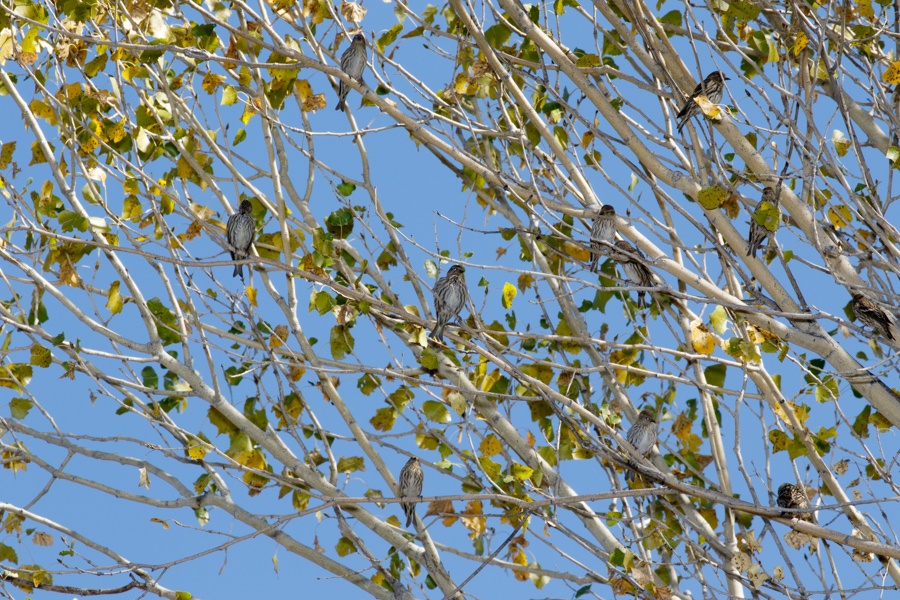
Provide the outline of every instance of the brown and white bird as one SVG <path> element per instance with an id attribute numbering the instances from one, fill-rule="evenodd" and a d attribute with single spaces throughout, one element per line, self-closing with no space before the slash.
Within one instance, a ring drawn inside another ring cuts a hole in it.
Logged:
<path id="1" fill-rule="evenodd" d="M 591 231 L 591 241 L 590 245 L 591 251 L 590 271 L 596 273 L 599 259 L 602 253 L 606 250 L 604 242 L 611 245 L 615 242 L 616 226 L 616 213 L 613 205 L 603 205 L 599 211 L 598 215 L 594 218 Z"/>
<path id="2" fill-rule="evenodd" d="M 400 473 L 398 482 L 400 491 L 399 497 L 421 497 L 424 473 L 420 462 L 417 457 L 412 457 L 404 466 Z M 405 527 L 409 527 L 414 521 L 416 512 L 414 503 L 401 503 L 402 510 L 407 519 Z"/>
<path id="3" fill-rule="evenodd" d="M 343 54 L 341 58 L 341 70 L 350 77 L 361 83 L 363 82 L 362 76 L 366 68 L 367 50 L 364 37 L 361 33 L 357 33 L 352 39 L 350 46 Z M 343 82 L 339 82 L 339 101 L 336 106 L 336 110 L 343 110 L 345 107 L 345 100 L 351 88 Z"/>
<path id="4" fill-rule="evenodd" d="M 466 304 L 468 297 L 468 293 L 464 274 L 465 270 L 463 266 L 457 264 L 450 267 L 446 276 L 438 279 L 433 288 L 436 324 L 428 337 L 443 342 L 443 330 L 460 312 Z"/>
<path id="5" fill-rule="evenodd" d="M 750 219 L 750 228 L 748 236 L 748 249 L 746 255 L 755 258 L 757 251 L 765 240 L 769 238 L 773 233 L 764 225 L 760 224 L 757 218 L 759 214 L 761 219 L 766 220 L 760 215 L 765 211 L 770 211 L 773 207 L 780 212 L 774 188 L 766 187 L 763 191 L 763 195 L 761 200 Z"/>
<path id="6" fill-rule="evenodd" d="M 252 203 L 248 200 L 242 200 L 238 212 L 230 216 L 226 225 L 226 239 L 232 247 L 230 251 L 232 260 L 246 260 L 255 235 L 255 221 L 252 215 Z M 243 279 L 242 265 L 238 264 L 234 268 L 233 277 L 239 276 Z"/>
<path id="7" fill-rule="evenodd" d="M 851 306 L 854 314 L 857 319 L 866 326 L 872 328 L 876 334 L 883 336 L 892 341 L 896 341 L 897 324 L 896 317 L 884 309 L 871 299 L 857 292 L 853 297 Z"/>
<path id="8" fill-rule="evenodd" d="M 788 483 L 784 483 L 779 486 L 776 502 L 778 506 L 785 509 L 805 509 L 809 508 L 809 503 L 803 491 L 800 486 Z M 812 513 L 783 513 L 782 516 L 788 518 L 796 517 L 808 521 L 812 522 Z"/>
<path id="9" fill-rule="evenodd" d="M 651 411 L 645 409 L 640 412 L 636 421 L 627 432 L 626 439 L 636 450 L 642 457 L 646 457 L 650 452 L 657 439 L 657 424 L 655 416 Z M 634 481 L 636 474 L 633 470 L 629 470 L 626 474 L 626 481 Z"/>
<path id="10" fill-rule="evenodd" d="M 679 123 L 677 130 L 680 134 L 682 129 L 690 118 L 699 114 L 703 114 L 702 110 L 698 104 L 693 100 L 700 96 L 705 96 L 711 103 L 716 104 L 720 103 L 722 99 L 724 90 L 724 82 L 730 79 L 721 71 L 715 71 L 711 73 L 698 85 L 682 107 L 677 116 Z"/>
<path id="11" fill-rule="evenodd" d="M 644 259 L 645 257 L 641 251 L 625 240 L 620 240 L 614 243 L 615 249 L 619 251 L 615 254 L 615 258 L 621 265 L 627 279 L 633 284 L 638 287 L 654 287 L 653 275 L 650 271 L 639 259 Z M 641 309 L 645 307 L 645 291 L 638 291 L 638 299 L 637 306 Z"/>

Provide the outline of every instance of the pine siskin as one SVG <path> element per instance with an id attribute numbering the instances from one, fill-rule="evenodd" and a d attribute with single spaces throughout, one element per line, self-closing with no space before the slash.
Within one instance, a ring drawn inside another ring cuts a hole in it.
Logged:
<path id="1" fill-rule="evenodd" d="M 238 211 L 229 217 L 226 227 L 226 239 L 233 248 L 230 252 L 232 260 L 241 260 L 246 259 L 255 236 L 255 221 L 252 215 L 252 203 L 248 200 L 242 200 Z M 239 276 L 243 279 L 242 265 L 238 264 L 234 268 L 233 276 Z"/>
<path id="2" fill-rule="evenodd" d="M 591 231 L 591 254 L 590 271 L 596 273 L 599 258 L 606 248 L 602 242 L 613 244 L 615 240 L 616 228 L 616 214 L 613 205 L 603 205 L 599 212 L 597 217 L 594 218 Z"/>
<path id="3" fill-rule="evenodd" d="M 631 257 L 636 257 L 641 259 L 645 258 L 641 251 L 625 240 L 620 240 L 614 243 L 616 249 L 620 251 L 616 255 L 616 259 L 621 264 L 627 279 L 633 284 L 638 287 L 654 287 L 653 276 L 647 267 L 641 262 Z M 638 308 L 645 308 L 645 291 L 638 291 Z"/>
<path id="4" fill-rule="evenodd" d="M 401 470 L 399 477 L 400 498 L 421 497 L 423 486 L 423 481 L 424 473 L 420 462 L 417 457 L 411 457 Z M 414 520 L 416 512 L 414 503 L 401 503 L 402 510 L 407 518 L 406 527 L 410 526 Z"/>
<path id="5" fill-rule="evenodd" d="M 711 103 L 716 104 L 721 102 L 724 90 L 724 82 L 730 79 L 721 71 L 714 71 L 707 76 L 696 88 L 680 110 L 677 116 L 679 123 L 677 130 L 679 133 L 690 118 L 703 113 L 701 107 L 693 100 L 699 96 L 705 96 Z"/>
<path id="6" fill-rule="evenodd" d="M 776 502 L 778 506 L 787 509 L 805 509 L 809 507 L 807 499 L 801 487 L 788 483 L 784 483 L 779 486 Z M 783 513 L 783 517 L 790 518 L 797 517 L 811 522 L 811 513 Z"/>
<path id="7" fill-rule="evenodd" d="M 436 324 L 428 337 L 443 342 L 443 331 L 446 325 L 457 316 L 466 304 L 468 297 L 468 293 L 464 275 L 466 270 L 460 265 L 452 265 L 448 271 L 447 275 L 437 280 L 433 288 L 436 319 Z"/>
<path id="8" fill-rule="evenodd" d="M 361 83 L 363 82 L 362 76 L 366 68 L 367 50 L 364 37 L 360 32 L 353 37 L 350 47 L 343 54 L 341 58 L 341 70 L 350 77 Z M 343 110 L 345 107 L 345 100 L 350 90 L 350 86 L 341 81 L 339 84 L 339 101 L 335 110 Z"/>
<path id="9" fill-rule="evenodd" d="M 757 206 L 750 220 L 750 228 L 748 236 L 748 249 L 746 255 L 756 257 L 757 250 L 761 247 L 762 243 L 771 235 L 770 231 L 756 220 L 756 216 L 761 210 L 769 208 L 763 204 L 768 203 L 775 206 L 778 209 L 777 199 L 773 188 L 766 187 L 763 191 L 763 195 L 761 201 Z"/>
<path id="10" fill-rule="evenodd" d="M 855 316 L 862 324 L 872 329 L 877 334 L 883 336 L 892 341 L 896 340 L 894 333 L 892 329 L 897 327 L 897 323 L 895 317 L 880 306 L 875 302 L 862 294 L 856 293 L 853 297 L 851 305 Z"/>
<path id="11" fill-rule="evenodd" d="M 626 435 L 626 439 L 636 450 L 642 457 L 646 457 L 650 452 L 657 439 L 657 426 L 655 417 L 651 411 L 645 409 L 640 412 L 636 421 L 628 431 Z M 630 469 L 626 474 L 626 481 L 634 481 L 636 473 Z"/>

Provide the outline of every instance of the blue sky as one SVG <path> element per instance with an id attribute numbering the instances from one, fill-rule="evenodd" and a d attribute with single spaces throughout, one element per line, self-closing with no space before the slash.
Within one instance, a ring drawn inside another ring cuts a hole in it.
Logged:
<path id="1" fill-rule="evenodd" d="M 486 217 L 472 195 L 424 149 L 416 149 L 403 129 L 394 129 L 364 136 L 378 198 L 404 227 L 400 231 L 427 250 L 446 249 L 454 259 L 467 252 L 467 279 L 476 304 L 481 307 L 484 291 L 478 284 L 483 277 L 489 284 L 482 320 L 505 322 L 499 294 L 505 282 L 515 283 L 515 276 L 502 268 L 531 268 L 518 260 L 518 241 L 504 242 L 500 237 L 462 229 L 437 217 L 437 212 L 476 230 L 489 230 L 508 225 L 498 217 Z M 148 564 L 160 564 L 202 551 L 250 530 L 215 509 L 201 534 L 191 509 L 166 510 L 113 501 L 106 495 L 58 480 L 32 510 L 83 533 L 133 561 Z M 272 596 L 343 594 L 353 598 L 363 594 L 261 536 L 166 571 L 159 583 L 173 589 L 186 590 L 202 598 L 236 598 L 261 593 Z M 37 372 L 28 390 L 41 401 L 61 431 L 102 438 L 113 436 L 132 437 L 154 444 L 170 443 L 134 416 L 115 416 L 116 403 L 103 396 L 92 399 L 89 392 L 98 388 L 82 378 L 74 383 L 59 378 L 59 366 Z M 175 498 L 174 492 L 152 474 L 150 491 L 138 487 L 138 469 L 75 459 L 66 468 L 127 491 L 164 499 Z M 525 595 L 571 597 L 571 592 L 557 582 L 538 592 L 528 583 L 516 583 L 511 576 L 489 568 L 477 576 L 466 589 L 479 597 L 513 598 Z M 741 412 L 742 453 L 751 473 L 755 473 L 754 486 L 765 502 L 763 483 L 767 480 L 766 449 L 752 440 L 764 431 L 752 421 L 752 412 L 761 410 L 770 428 L 773 416 L 752 401 Z M 449 61 L 436 62 L 417 42 L 419 38 L 401 44 L 392 58 L 411 70 L 433 89 L 441 89 L 452 75 Z M 353 331 L 356 340 L 355 354 L 363 364 L 381 366 L 394 359 L 405 367 L 416 366 L 411 354 L 398 344 L 390 348 L 395 354 L 389 358 L 370 324 L 362 318 Z M 850 295 L 837 292 L 831 277 L 799 266 L 796 273 L 804 289 L 813 291 L 807 302 L 840 317 Z M 359 158 L 350 136 L 316 136 L 316 159 L 359 178 Z M 9 470 L 0 471 L 0 489 L 4 489 L 3 500 L 21 506 L 34 499 L 48 479 L 34 464 L 14 478 Z M 331 554 L 339 535 L 329 512 L 320 523 L 313 515 L 292 520 L 284 529 L 302 543 L 312 545 L 315 540 Z M 153 460 L 188 483 L 201 473 L 197 467 L 160 459 L 160 451 L 123 440 L 103 443 L 87 439 L 78 443 L 93 444 L 140 459 Z M 321 74 L 308 73 L 315 92 L 325 92 L 329 107 L 308 116 L 315 131 L 344 132 L 350 130 L 344 113 L 333 111 L 335 95 Z M 582 493 L 606 491 L 609 485 L 595 460 L 563 462 L 561 469 L 565 479 L 578 484 Z M 368 421 L 376 409 L 385 405 L 378 393 L 366 397 L 355 390 L 355 377 L 344 377 L 340 391 L 363 426 L 371 431 Z M 615 299 L 608 304 L 605 315 L 592 310 L 585 316 L 595 336 L 604 322 L 610 326 L 609 338 L 627 339 L 634 326 L 621 317 L 621 304 Z M 316 288 L 304 282 L 297 285 L 302 323 L 305 335 L 319 339 L 317 346 L 324 355 L 333 320 L 304 315 L 308 295 Z M 228 443 L 206 420 L 207 404 L 191 398 L 185 411 L 176 418 L 187 431 L 202 431 L 223 449 Z M 300 386 L 325 427 L 346 435 L 346 427 L 313 386 L 311 373 L 307 373 Z M 346 494 L 360 495 L 371 487 L 389 495 L 388 487 L 370 464 L 365 472 L 339 477 Z M 202 290 L 221 284 L 239 294 L 240 282 L 230 279 L 231 267 L 189 270 L 197 289 Z M 309 207 L 320 220 L 342 205 L 319 171 Z M 90 339 L 90 334 L 65 318 L 59 306 L 46 298 L 52 319 L 44 325 L 54 333 L 65 331 L 67 340 Z M 283 515 L 292 512 L 286 500 L 279 501 L 274 488 L 247 502 L 257 514 Z M 374 107 L 359 108 L 359 94 L 351 92 L 348 102 L 359 125 L 377 128 L 393 124 Z M 372 4 L 362 27 L 377 34 L 397 23 L 389 4 Z M 790 361 L 780 364 L 767 354 L 766 367 L 773 373 L 783 372 L 785 396 L 792 397 L 805 385 Z M 233 149 L 265 164 L 258 117 L 247 126 L 248 139 Z M 471 552 L 471 544 L 460 527 L 446 528 L 437 523 L 429 530 L 437 541 Z M 133 307 L 126 306 L 125 312 L 111 321 L 112 327 L 139 340 L 147 339 Z M 456 481 L 427 468 L 425 495 L 459 494 Z M 537 556 L 542 566 L 582 573 L 545 549 L 537 539 L 531 538 L 527 556 Z M 621 215 L 629 209 L 625 197 L 613 193 L 600 174 L 589 170 L 587 175 L 603 201 L 614 203 Z M 535 322 L 540 313 L 533 292 L 521 293 L 513 305 L 520 324 Z M 548 540 L 577 555 L 588 567 L 606 574 L 603 561 L 580 550 L 554 531 Z M 20 564 L 54 565 L 60 549 L 59 543 L 25 558 L 25 546 L 17 546 Z M 603 167 L 623 190 L 629 185 L 631 172 L 605 149 Z M 29 135 L 14 118 L 3 140 L 19 139 L 19 164 L 26 164 Z M 836 417 L 828 405 L 815 405 L 811 397 L 800 397 L 814 408 L 810 429 L 833 424 Z M 226 390 L 235 406 L 242 407 L 245 399 L 258 393 L 249 376 L 238 386 Z M 793 478 L 785 452 L 771 459 L 773 485 Z M 224 260 L 225 254 L 205 237 L 188 248 L 194 256 Z M 405 293 L 404 302 L 416 302 L 400 268 L 395 267 L 385 274 L 394 289 Z M 475 568 L 473 563 L 442 554 L 453 577 L 460 582 Z M 257 316 L 277 325 L 283 322 L 275 304 L 262 293 Z M 385 436 L 386 440 L 433 462 L 438 459 L 437 453 L 417 450 L 410 434 L 400 438 Z M 139 281 L 156 276 L 143 259 L 126 256 L 122 258 Z M 292 174 L 297 185 L 303 181 L 309 163 L 298 153 L 289 149 Z M 639 401 L 641 392 L 662 394 L 669 385 L 651 382 L 631 393 L 634 404 L 653 403 L 652 396 Z M 56 465 L 62 462 L 65 453 L 29 441 L 29 448 Z M 511 420 L 523 429 L 533 426 L 527 406 L 517 405 L 510 409 Z M 686 386 L 680 386 L 671 411 L 675 417 L 697 393 Z M 224 221 L 224 212 L 213 195 L 190 186 L 193 202 L 208 202 Z M 406 245 L 413 268 L 424 278 L 427 253 Z M 809 251 L 785 230 L 777 237 L 783 249 L 803 254 Z M 631 194 L 643 206 L 655 211 L 655 202 L 647 187 L 640 183 Z M 702 239 L 687 222 L 676 216 L 676 225 L 688 246 Z M 650 323 L 652 339 L 660 345 L 670 346 L 671 338 L 659 320 Z M 492 518 L 488 525 L 496 530 L 488 552 L 509 535 L 509 526 Z M 742 82 L 733 76 L 728 89 L 741 106 L 749 109 Z M 455 417 L 445 434 L 464 447 L 468 445 Z M 290 105 L 278 115 L 282 122 L 301 125 L 297 109 Z M 389 549 L 383 541 L 374 537 L 366 539 L 376 556 L 386 556 Z M 349 202 L 367 207 L 371 219 L 371 203 L 362 189 L 356 189 Z M 44 431 L 50 426 L 33 410 L 24 423 Z M 361 454 L 352 444 L 337 442 L 334 452 L 348 456 Z M 742 498 L 749 499 L 745 482 L 734 471 L 731 481 Z M 241 107 L 219 107 L 225 120 L 236 123 Z M 859 401 L 841 405 L 850 423 L 863 404 Z M 576 287 L 576 304 L 594 298 L 594 289 Z M 662 444 L 675 444 L 668 420 L 661 424 Z M 384 450 L 396 473 L 407 457 Z M 75 585 L 106 587 L 114 585 L 104 577 L 90 583 L 81 577 Z M 103 269 L 94 284 L 105 289 L 114 278 Z M 896 454 L 896 440 L 892 433 L 884 441 L 886 456 Z M 604 392 L 597 374 L 590 376 L 595 400 Z M 847 453 L 859 453 L 842 428 L 840 446 L 847 446 Z M 34 182 L 29 188 L 39 188 L 47 173 L 33 167 Z M 121 192 L 111 184 L 108 198 L 113 207 L 121 201 Z M 96 253 L 79 268 L 83 278 L 89 278 Z M 205 359 L 194 349 L 197 370 L 208 376 Z M 145 295 L 164 297 L 164 292 L 155 279 Z M 66 287 L 67 296 L 87 303 L 87 294 Z M 245 494 L 239 481 L 231 481 L 231 491 L 240 499 Z M 377 515 L 401 514 L 398 505 L 389 505 Z M 355 554 L 347 562 L 362 569 L 368 565 Z M 723 430 L 734 429 L 727 411 L 723 411 Z M 586 270 L 574 270 L 569 273 L 593 283 Z M 704 223 L 699 207 L 692 204 L 686 208 Z M 531 525 L 535 536 L 541 536 L 542 525 L 535 519 Z M 232 197 L 234 185 L 225 181 L 220 187 Z M 278 556 L 278 577 L 273 577 L 272 555 Z M 594 585 L 594 591 L 608 598 L 610 589 Z M 285 284 L 276 274 L 272 279 L 283 293 Z M 841 479 L 845 484 L 861 474 L 851 472 Z M 172 227 L 184 227 L 186 221 L 173 217 Z M 219 373 L 230 364 L 225 358 L 216 365 Z M 841 389 L 843 402 L 851 397 L 846 384 Z M 119 365 L 99 357 L 93 358 L 97 364 Z M 596 503 L 595 511 L 606 512 L 607 503 Z M 878 154 L 871 149 L 867 155 L 874 165 Z M 497 247 L 508 248 L 506 255 L 497 258 Z M 416 404 L 427 400 L 427 395 L 417 392 Z M 384 240 L 382 228 L 372 219 L 377 234 Z M 365 79 L 372 86 L 376 78 L 368 71 Z M 652 114 L 658 113 L 658 104 L 645 107 Z M 806 462 L 796 461 L 803 478 Z M 399 385 L 393 382 L 384 386 L 389 393 Z M 746 228 L 746 211 L 737 220 Z M 275 224 L 269 220 L 264 231 L 272 232 Z M 772 564 L 763 563 L 766 569 L 780 563 L 778 555 Z M 255 182 L 269 193 L 268 182 Z M 166 520 L 168 529 L 150 519 Z M 783 526 L 774 525 L 780 536 L 786 531 Z M 847 578 L 856 577 L 847 563 Z M 862 567 L 868 573 L 876 572 L 874 566 Z M 12 545 L 12 535 L 0 541 Z M 115 585 L 122 585 L 123 578 L 117 576 Z M 897 386 L 896 374 L 888 384 Z M 55 134 L 50 128 L 44 128 L 49 137 Z M 547 310 L 555 319 L 556 307 Z M 108 560 L 100 559 L 98 565 L 109 565 Z M 36 592 L 34 597 L 51 597 Z M 404 425 L 397 432 L 409 432 Z M 644 364 L 655 363 L 649 356 Z M 758 519 L 753 528 L 760 530 Z"/>

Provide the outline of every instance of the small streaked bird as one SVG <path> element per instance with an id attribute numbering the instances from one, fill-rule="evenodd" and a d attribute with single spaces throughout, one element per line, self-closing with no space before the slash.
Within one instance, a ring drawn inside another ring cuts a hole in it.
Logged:
<path id="1" fill-rule="evenodd" d="M 788 483 L 784 483 L 779 486 L 776 500 L 778 507 L 786 509 L 805 509 L 809 507 L 807 499 L 803 491 L 799 486 Z M 811 513 L 783 513 L 782 517 L 791 518 L 797 517 L 804 520 L 811 521 Z"/>
<path id="2" fill-rule="evenodd" d="M 682 129 L 691 117 L 704 113 L 694 99 L 700 96 L 705 96 L 711 103 L 716 104 L 720 103 L 722 99 L 724 90 L 724 82 L 730 79 L 721 71 L 715 71 L 706 76 L 704 81 L 698 84 L 679 112 L 677 116 L 679 123 L 677 130 L 680 134 Z"/>
<path id="3" fill-rule="evenodd" d="M 468 297 L 468 293 L 465 280 L 465 269 L 460 265 L 454 265 L 449 268 L 447 275 L 437 280 L 433 289 L 436 324 L 428 337 L 443 342 L 443 331 L 446 325 L 457 316 L 466 304 Z"/>
<path id="4" fill-rule="evenodd" d="M 412 457 L 404 466 L 400 472 L 398 484 L 401 498 L 420 497 L 423 487 L 423 481 L 424 473 L 420 462 L 417 457 Z M 405 527 L 409 527 L 414 521 L 416 512 L 416 505 L 413 503 L 401 503 L 402 510 L 407 519 Z"/>
<path id="5" fill-rule="evenodd" d="M 616 255 L 616 260 L 620 263 L 627 278 L 631 283 L 638 287 L 654 287 L 653 277 L 650 271 L 643 263 L 636 260 L 645 258 L 641 251 L 625 240 L 620 240 L 614 243 L 616 249 L 620 251 Z M 639 291 L 637 304 L 640 309 L 645 308 L 645 291 Z"/>
<path id="6" fill-rule="evenodd" d="M 599 259 L 602 253 L 608 250 L 602 242 L 606 242 L 611 245 L 615 242 L 616 226 L 616 213 L 613 205 L 603 205 L 599 212 L 597 217 L 594 218 L 591 231 L 591 241 L 590 245 L 591 251 L 590 271 L 596 273 Z"/>
<path id="7" fill-rule="evenodd" d="M 243 260 L 248 257 L 250 248 L 254 240 L 255 232 L 255 221 L 252 215 L 252 203 L 248 200 L 242 200 L 238 211 L 229 217 L 226 227 L 226 239 L 233 249 L 230 250 L 232 260 Z M 234 268 L 233 276 L 239 276 L 243 279 L 242 264 L 237 264 Z"/>
<path id="8" fill-rule="evenodd" d="M 636 450 L 642 457 L 646 457 L 650 452 L 657 439 L 657 425 L 655 415 L 650 411 L 645 409 L 640 412 L 636 421 L 628 431 L 626 435 L 626 439 Z M 633 481 L 636 475 L 635 471 L 629 469 L 626 475 L 626 481 Z"/>
<path id="9" fill-rule="evenodd" d="M 869 298 L 859 293 L 853 295 L 851 307 L 856 318 L 864 325 L 871 328 L 878 335 L 885 336 L 888 340 L 895 341 L 896 339 L 893 329 L 897 327 L 897 323 L 895 317 Z"/>
<path id="10" fill-rule="evenodd" d="M 756 215 L 765 209 L 770 208 L 763 203 L 768 203 L 778 209 L 777 201 L 774 188 L 766 187 L 763 191 L 763 195 L 761 201 L 757 206 L 750 220 L 750 228 L 748 236 L 748 247 L 746 255 L 755 258 L 757 251 L 766 240 L 770 237 L 771 233 L 765 226 L 760 224 L 756 219 Z"/>
<path id="11" fill-rule="evenodd" d="M 366 68 L 367 50 L 363 34 L 359 33 L 352 38 L 350 46 L 343 54 L 341 58 L 341 70 L 350 77 L 361 83 L 363 82 L 362 76 Z M 351 88 L 343 82 L 339 82 L 339 101 L 336 106 L 336 110 L 343 110 L 345 107 L 345 100 Z"/>

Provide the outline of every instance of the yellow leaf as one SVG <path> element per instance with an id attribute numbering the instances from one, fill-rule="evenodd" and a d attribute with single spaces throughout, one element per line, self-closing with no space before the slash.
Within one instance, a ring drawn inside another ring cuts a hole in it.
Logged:
<path id="1" fill-rule="evenodd" d="M 202 89 L 209 94 L 213 94 L 218 86 L 222 84 L 225 80 L 225 76 L 218 75 L 211 73 L 207 73 L 204 78 L 201 84 Z"/>
<path id="2" fill-rule="evenodd" d="M 153 522 L 159 523 L 163 525 L 164 529 L 168 529 L 169 527 L 166 521 L 156 518 L 151 518 L 150 521 Z"/>
<path id="3" fill-rule="evenodd" d="M 207 448 L 202 444 L 201 440 L 195 438 L 191 438 L 188 445 L 187 451 L 188 457 L 194 460 L 202 460 L 208 452 Z"/>
<path id="4" fill-rule="evenodd" d="M 892 85 L 900 84 L 900 61 L 896 61 L 883 73 L 882 78 L 884 81 Z"/>
<path id="5" fill-rule="evenodd" d="M 691 334 L 693 347 L 696 352 L 707 355 L 711 355 L 716 347 L 715 339 L 710 335 L 706 326 L 700 320 L 696 320 L 691 323 Z"/>
<path id="6" fill-rule="evenodd" d="M 517 291 L 516 287 L 509 283 L 505 283 L 504 286 L 502 296 L 502 304 L 505 309 L 510 309 L 512 302 L 517 295 Z"/>
<path id="7" fill-rule="evenodd" d="M 180 156 L 177 162 L 177 174 L 179 178 L 185 179 L 190 178 L 194 172 L 192 167 L 189 161 L 183 156 Z"/>
<path id="8" fill-rule="evenodd" d="M 16 146 L 16 142 L 9 142 L 0 147 L 0 169 L 6 169 L 9 164 L 12 160 L 14 150 Z"/>
<path id="9" fill-rule="evenodd" d="M 571 256 L 577 260 L 584 261 L 588 261 L 590 258 L 590 251 L 580 245 L 569 242 L 565 242 L 562 249 L 567 255 Z"/>
<path id="10" fill-rule="evenodd" d="M 873 19 L 875 15 L 874 11 L 872 7 L 871 0 L 857 0 L 857 10 L 859 15 L 867 19 Z"/>
<path id="11" fill-rule="evenodd" d="M 594 139 L 594 134 L 589 130 L 583 134 L 581 144 L 582 142 L 582 147 L 586 148 Z"/>
<path id="12" fill-rule="evenodd" d="M 698 201 L 706 210 L 712 210 L 717 208 L 722 205 L 728 196 L 728 192 L 723 188 L 719 186 L 712 186 L 701 189 L 698 195 Z"/>
<path id="13" fill-rule="evenodd" d="M 120 281 L 116 279 L 110 286 L 108 293 L 108 299 L 105 307 L 113 314 L 117 314 L 122 311 L 123 300 L 119 292 Z"/>
<path id="14" fill-rule="evenodd" d="M 847 226 L 850 221 L 852 221 L 852 214 L 849 208 L 844 205 L 835 208 L 833 207 L 829 209 L 827 214 L 829 219 L 836 229 L 840 229 Z"/>
<path id="15" fill-rule="evenodd" d="M 120 121 L 113 126 L 109 131 L 109 135 L 113 142 L 117 143 L 126 137 L 126 133 L 124 125 L 124 121 Z"/>
<path id="16" fill-rule="evenodd" d="M 843 157 L 848 151 L 852 143 L 844 135 L 840 130 L 834 130 L 832 138 L 832 141 L 839 156 Z"/>
<path id="17" fill-rule="evenodd" d="M 797 34 L 793 48 L 793 52 L 796 56 L 805 49 L 808 45 L 809 41 L 807 35 L 802 31 Z"/>
<path id="18" fill-rule="evenodd" d="M 500 453 L 502 449 L 501 443 L 495 435 L 491 434 L 482 440 L 479 446 L 479 451 L 485 456 L 491 457 Z"/>
<path id="19" fill-rule="evenodd" d="M 257 296 L 257 292 L 255 288 L 248 286 L 247 285 L 246 290 L 251 305 L 255 307 L 258 306 L 256 298 Z"/>
<path id="20" fill-rule="evenodd" d="M 720 117 L 721 110 L 717 104 L 712 103 L 709 99 L 701 95 L 694 98 L 694 100 L 699 106 L 704 114 L 711 119 L 718 120 Z"/>
<path id="21" fill-rule="evenodd" d="M 513 463 L 510 467 L 511 474 L 516 478 L 522 481 L 531 477 L 534 472 L 534 470 L 524 465 Z"/>
<path id="22" fill-rule="evenodd" d="M 280 325 L 275 328 L 273 335 L 270 338 L 270 347 L 274 349 L 283 346 L 288 336 L 288 327 L 284 325 Z"/>

